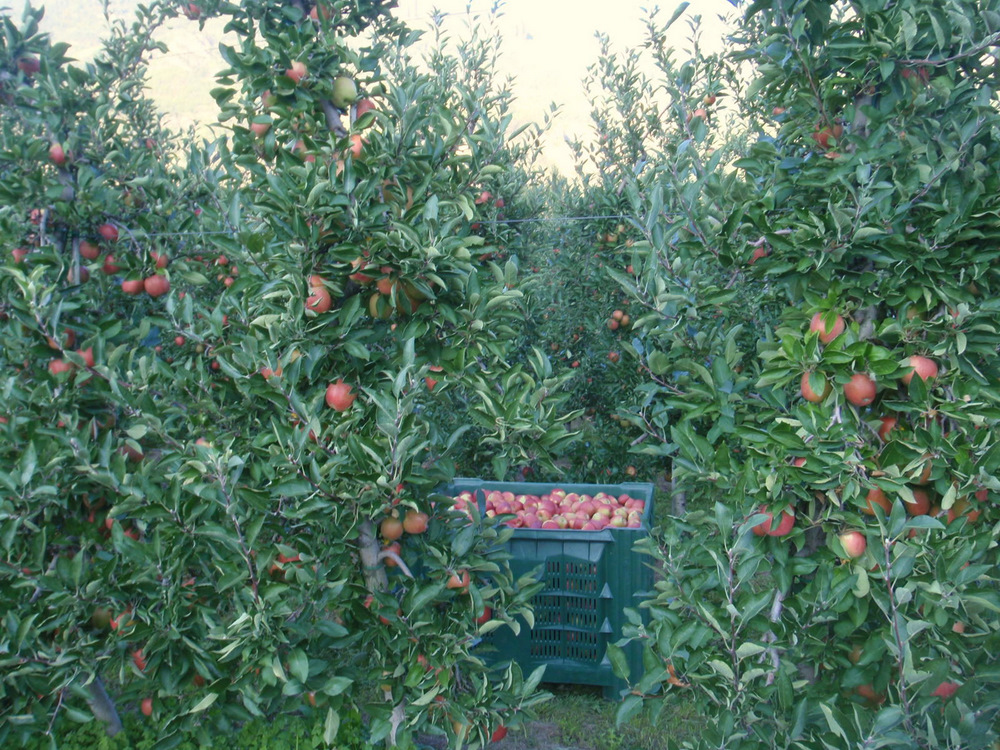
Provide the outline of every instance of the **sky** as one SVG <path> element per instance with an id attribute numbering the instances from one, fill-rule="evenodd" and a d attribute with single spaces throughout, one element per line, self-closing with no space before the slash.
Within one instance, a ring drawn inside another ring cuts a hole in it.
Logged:
<path id="1" fill-rule="evenodd" d="M 599 48 L 595 33 L 607 33 L 618 52 L 643 44 L 646 12 L 654 6 L 643 0 L 545 0 L 507 0 L 500 4 L 499 28 L 504 42 L 500 68 L 516 79 L 514 117 L 521 122 L 540 121 L 553 102 L 561 108 L 544 144 L 544 164 L 571 174 L 572 158 L 564 138 L 588 133 L 590 105 L 585 98 L 582 83 L 589 65 L 597 60 Z M 215 86 L 213 75 L 224 66 L 217 53 L 222 34 L 221 23 L 209 23 L 204 32 L 196 33 L 197 25 L 180 18 L 165 36 L 170 52 L 154 60 L 149 69 L 152 94 L 167 116 L 168 124 L 175 127 L 215 121 L 217 109 L 208 92 Z M 71 54 L 82 60 L 94 54 L 105 27 L 98 0 L 47 0 L 43 30 L 51 32 L 55 39 L 72 43 Z M 435 9 L 447 14 L 447 22 L 458 34 L 468 23 L 468 13 L 487 14 L 495 0 L 400 0 L 396 15 L 415 28 L 424 26 Z M 690 29 L 685 20 L 696 13 L 702 16 L 702 45 L 709 49 L 721 48 L 727 26 L 719 18 L 732 16 L 734 10 L 729 0 L 693 0 L 683 18 L 672 26 L 677 48 L 683 48 Z M 108 0 L 113 16 L 130 17 L 139 0 Z M 661 6 L 661 16 L 668 19 L 679 3 L 670 0 Z M 24 0 L 0 0 L 0 4 L 21 8 Z"/>

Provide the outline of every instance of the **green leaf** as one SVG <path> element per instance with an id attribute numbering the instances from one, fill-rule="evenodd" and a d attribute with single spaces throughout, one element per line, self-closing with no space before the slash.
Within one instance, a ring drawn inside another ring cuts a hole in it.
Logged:
<path id="1" fill-rule="evenodd" d="M 298 681 L 304 684 L 307 682 L 309 674 L 309 661 L 307 655 L 300 647 L 292 651 L 289 657 L 289 671 Z"/>
<path id="2" fill-rule="evenodd" d="M 543 664 L 532 671 L 527 680 L 525 680 L 522 689 L 522 695 L 528 695 L 533 693 L 543 678 L 546 666 Z"/>
<path id="3" fill-rule="evenodd" d="M 623 649 L 615 644 L 609 643 L 607 647 L 607 655 L 611 664 L 613 674 L 621 680 L 628 681 L 630 672 L 627 660 Z"/>
<path id="4" fill-rule="evenodd" d="M 718 674 L 731 681 L 735 679 L 735 674 L 730 666 L 721 660 L 713 659 L 708 662 L 708 665 Z"/>
<path id="5" fill-rule="evenodd" d="M 333 708 L 328 708 L 327 715 L 325 720 L 323 737 L 324 741 L 328 746 L 332 746 L 335 741 L 339 731 L 340 721 L 339 714 L 334 711 Z"/>
<path id="6" fill-rule="evenodd" d="M 34 442 L 29 442 L 27 447 L 23 452 L 20 464 L 21 464 L 20 482 L 21 486 L 27 486 L 34 475 L 37 465 L 38 454 Z"/>
<path id="7" fill-rule="evenodd" d="M 621 704 L 616 714 L 616 726 L 620 727 L 631 721 L 641 710 L 643 706 L 643 700 L 642 696 L 632 695 L 627 695 Z"/>
<path id="8" fill-rule="evenodd" d="M 234 191 L 229 208 L 229 223 L 234 227 L 239 227 L 241 223 L 241 203 L 239 191 Z"/>
<path id="9" fill-rule="evenodd" d="M 353 684 L 353 680 L 349 678 L 341 676 L 337 676 L 327 680 L 322 689 L 322 692 L 331 697 L 339 695 L 346 691 Z"/>
<path id="10" fill-rule="evenodd" d="M 193 707 L 187 713 L 192 714 L 201 712 L 212 706 L 218 698 L 218 693 L 213 692 L 209 692 Z"/>
<path id="11" fill-rule="evenodd" d="M 750 642 L 744 642 L 737 648 L 736 655 L 739 660 L 760 654 L 766 650 L 763 646 Z"/>
<path id="12" fill-rule="evenodd" d="M 437 195 L 431 195 L 428 199 L 424 207 L 423 215 L 425 220 L 431 222 L 437 221 L 439 214 L 438 209 L 439 201 Z"/>
<path id="13" fill-rule="evenodd" d="M 446 589 L 445 583 L 440 582 L 431 585 L 427 585 L 417 589 L 416 593 L 410 592 L 407 596 L 408 606 L 405 608 L 410 616 L 417 615 L 432 601 L 441 596 L 442 592 Z"/>
<path id="14" fill-rule="evenodd" d="M 475 542 L 477 535 L 475 528 L 471 525 L 464 527 L 452 540 L 452 552 L 456 557 L 463 558 L 472 547 Z"/>
<path id="15" fill-rule="evenodd" d="M 831 708 L 826 703 L 820 702 L 817 704 L 823 713 L 831 732 L 835 733 L 846 740 L 846 735 L 843 729 L 835 719 Z"/>
<path id="16" fill-rule="evenodd" d="M 857 578 L 852 591 L 855 597 L 859 598 L 863 598 L 867 597 L 870 591 L 870 584 L 867 572 L 861 565 L 856 565 L 852 568 Z"/>
<path id="17" fill-rule="evenodd" d="M 412 701 L 412 705 L 419 706 L 429 705 L 440 692 L 441 686 L 437 686 L 425 692 L 419 697 Z"/>
<path id="18" fill-rule="evenodd" d="M 652 350 L 648 356 L 647 361 L 651 372 L 655 375 L 662 375 L 672 368 L 672 362 L 668 356 L 657 350 Z"/>

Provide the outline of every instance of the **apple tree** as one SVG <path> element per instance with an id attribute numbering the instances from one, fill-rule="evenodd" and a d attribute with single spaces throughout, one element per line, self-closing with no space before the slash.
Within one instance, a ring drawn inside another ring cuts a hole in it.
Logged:
<path id="1" fill-rule="evenodd" d="M 598 407 L 593 417 L 616 463 L 642 476 L 671 475 L 669 430 L 677 410 L 703 411 L 697 373 L 691 365 L 725 349 L 730 330 L 758 305 L 759 293 L 749 285 L 732 286 L 732 275 L 722 268 L 713 254 L 700 252 L 714 237 L 730 196 L 720 178 L 741 134 L 731 126 L 723 137 L 721 125 L 731 117 L 726 106 L 734 72 L 718 56 L 700 52 L 690 61 L 678 61 L 667 34 L 680 26 L 681 12 L 665 19 L 656 10 L 647 18 L 645 47 L 616 52 L 611 38 L 600 34 L 600 59 L 589 68 L 584 84 L 588 99 L 594 102 L 591 137 L 573 142 L 577 165 L 577 188 L 561 191 L 560 215 L 590 218 L 559 230 L 556 253 L 541 273 L 560 280 L 546 286 L 559 292 L 553 318 L 567 306 L 571 327 L 560 339 L 558 327 L 546 322 L 542 329 L 575 357 L 587 378 L 581 402 Z M 649 250 L 668 243 L 684 255 L 667 258 Z M 689 27 L 690 45 L 700 51 L 701 28 L 694 22 Z M 574 325 L 586 319 L 586 331 Z M 665 373 L 674 383 L 669 392 Z"/>
<path id="2" fill-rule="evenodd" d="M 225 65 L 215 92 L 222 122 L 232 124 L 226 161 L 241 180 L 229 204 L 243 226 L 224 251 L 242 269 L 225 294 L 247 334 L 214 350 L 241 427 L 211 439 L 216 477 L 237 458 L 254 482 L 231 484 L 232 511 L 268 552 L 256 558 L 280 592 L 294 587 L 271 616 L 286 623 L 280 640 L 264 642 L 249 618 L 230 631 L 233 651 L 267 677 L 244 683 L 254 699 L 304 694 L 325 714 L 332 737 L 343 712 L 361 710 L 369 719 L 370 739 L 406 746 L 417 729 L 446 734 L 451 742 L 485 743 L 501 723 L 516 723 L 533 701 L 537 677 L 488 670 L 476 649 L 475 620 L 483 633 L 524 613 L 533 588 L 513 581 L 503 558 L 504 533 L 449 510 L 446 499 L 433 493 L 455 473 L 451 450 L 466 428 L 444 431 L 433 402 L 451 391 L 477 419 L 497 473 L 529 451 L 551 456 L 569 437 L 556 411 L 560 381 L 540 354 L 521 364 L 507 362 L 521 301 L 516 258 L 491 263 L 494 246 L 473 226 L 491 216 L 481 193 L 525 151 L 508 131 L 509 93 L 481 69 L 482 53 L 470 42 L 453 55 L 431 53 L 423 73 L 410 58 L 415 35 L 386 14 L 382 4 L 257 2 L 206 8 L 224 15 L 240 42 L 222 50 Z M 255 548 L 248 537 L 236 550 L 245 560 Z M 272 607 L 260 587 L 258 607 Z M 345 654 L 332 668 L 328 653 Z"/>
<path id="3" fill-rule="evenodd" d="M 101 56 L 80 68 L 36 29 L 40 13 L 29 8 L 20 27 L 4 16 L 2 150 L 5 198 L 0 227 L 12 249 L 0 270 L 2 297 L 3 560 L 0 593 L 4 606 L 4 737 L 95 714 L 115 732 L 119 710 L 136 706 L 164 724 L 163 742 L 197 725 L 206 710 L 233 722 L 294 707 L 322 719 L 328 743 L 365 712 L 368 739 L 407 746 L 418 729 L 483 744 L 501 723 L 515 724 L 536 699 L 537 679 L 486 668 L 476 637 L 524 612 L 533 587 L 511 579 L 503 548 L 504 532 L 455 512 L 433 491 L 454 473 L 449 451 L 461 435 L 442 432 L 425 407 L 442 391 L 466 389 L 468 403 L 495 417 L 488 433 L 497 458 L 557 450 L 568 437 L 555 412 L 560 384 L 541 355 L 518 366 L 505 362 L 519 300 L 516 261 L 479 265 L 472 258 L 484 241 L 472 231 L 477 185 L 499 171 L 505 130 L 493 84 L 475 90 L 468 74 L 452 87 L 404 62 L 409 36 L 379 4 L 183 3 L 191 22 L 221 12 L 241 32 L 241 47 L 224 50 L 226 70 L 216 93 L 232 137 L 213 146 L 184 145 L 162 128 L 143 90 L 144 63 L 159 25 L 179 13 L 175 3 L 146 6 L 133 25 L 116 24 Z M 363 30 L 378 31 L 373 48 L 356 50 L 346 42 Z M 397 68 L 379 64 L 379 55 L 396 55 Z"/>
<path id="4" fill-rule="evenodd" d="M 113 728 L 119 726 L 116 706 L 105 688 L 113 683 L 125 701 L 154 688 L 138 687 L 149 663 L 143 643 L 153 623 L 131 619 L 135 601 L 168 588 L 156 561 L 165 551 L 146 544 L 145 527 L 113 510 L 121 497 L 154 498 L 163 494 L 161 474 L 140 443 L 147 430 L 137 417 L 145 408 L 138 386 L 171 350 L 162 333 L 173 325 L 165 301 L 172 284 L 196 282 L 199 274 L 188 266 L 186 235 L 204 231 L 214 198 L 214 175 L 208 152 L 191 144 L 185 153 L 179 140 L 161 126 L 157 112 L 142 92 L 146 57 L 159 47 L 153 35 L 167 16 L 157 7 L 142 9 L 133 24 L 114 23 L 101 53 L 88 65 L 73 65 L 66 47 L 37 32 L 42 12 L 27 6 L 20 24 L 3 15 L 0 139 L 3 201 L 0 223 L 4 247 L 0 278 L 0 356 L 3 372 L 0 402 L 3 560 L 0 570 L 0 597 L 3 603 L 3 738 L 51 725 L 58 716 L 81 720 L 89 709 Z M 196 392 L 194 372 L 178 388 Z M 210 312 L 188 304 L 188 318 Z"/>
<path id="5" fill-rule="evenodd" d="M 634 676 L 620 719 L 647 707 L 662 714 L 676 698 L 696 702 L 707 721 L 696 747 L 859 747 L 986 747 L 996 740 L 997 487 L 997 336 L 990 290 L 995 281 L 997 121 L 994 64 L 998 15 L 982 3 L 788 3 L 777 0 L 749 6 L 732 37 L 731 79 L 746 81 L 723 92 L 749 131 L 737 158 L 719 162 L 719 150 L 701 157 L 702 134 L 684 132 L 658 156 L 658 179 L 630 183 L 636 225 L 648 233 L 639 280 L 618 279 L 646 308 L 636 351 L 651 375 L 643 417 L 655 449 L 672 460 L 675 485 L 687 493 L 692 510 L 668 522 L 645 548 L 665 574 L 630 634 L 646 643 L 645 674 Z M 700 61 L 661 67 L 678 107 L 700 97 L 689 85 Z"/>

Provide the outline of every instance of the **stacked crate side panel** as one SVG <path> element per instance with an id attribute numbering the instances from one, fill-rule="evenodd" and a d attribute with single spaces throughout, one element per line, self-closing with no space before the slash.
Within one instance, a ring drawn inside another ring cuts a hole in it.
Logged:
<path id="1" fill-rule="evenodd" d="M 606 653 L 608 644 L 619 641 L 625 620 L 624 608 L 637 606 L 652 588 L 652 571 L 632 548 L 635 541 L 647 535 L 652 516 L 653 488 L 651 484 L 635 483 L 604 485 L 489 482 L 477 479 L 456 479 L 443 493 L 454 496 L 463 491 L 473 492 L 482 508 L 488 491 L 507 491 L 519 495 L 545 495 L 556 489 L 592 496 L 601 492 L 617 497 L 623 494 L 645 501 L 641 528 L 607 528 L 597 531 L 516 528 L 509 544 L 512 572 L 517 576 L 538 570 L 546 588 L 533 599 L 535 625 L 529 629 L 524 621 L 519 636 L 506 627 L 493 632 L 484 640 L 484 658 L 495 663 L 517 662 L 525 673 L 545 664 L 545 682 L 602 686 L 605 697 L 616 700 L 628 685 L 614 676 Z M 633 681 L 642 674 L 642 647 L 634 642 L 624 649 Z"/>

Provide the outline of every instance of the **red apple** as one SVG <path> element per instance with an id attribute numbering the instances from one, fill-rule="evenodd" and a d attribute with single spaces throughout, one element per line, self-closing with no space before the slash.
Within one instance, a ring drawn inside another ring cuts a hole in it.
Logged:
<path id="1" fill-rule="evenodd" d="M 890 434 L 898 425 L 898 420 L 896 417 L 884 416 L 880 418 L 880 425 L 878 429 L 878 434 L 883 442 L 887 442 Z"/>
<path id="2" fill-rule="evenodd" d="M 121 288 L 124 293 L 130 295 L 137 295 L 143 292 L 144 288 L 144 281 L 141 279 L 126 279 L 121 284 Z"/>
<path id="3" fill-rule="evenodd" d="M 87 348 L 79 350 L 78 349 L 76 353 L 80 355 L 83 359 L 86 366 L 89 367 L 95 367 L 95 359 L 92 346 Z"/>
<path id="4" fill-rule="evenodd" d="M 788 511 L 783 511 L 780 520 L 776 526 L 772 528 L 774 518 L 773 514 L 768 511 L 766 505 L 761 505 L 758 512 L 765 514 L 767 518 L 752 528 L 754 535 L 762 536 L 766 535 L 773 536 L 783 536 L 789 533 L 794 526 L 794 514 Z"/>
<path id="5" fill-rule="evenodd" d="M 877 390 L 875 382 L 866 373 L 855 373 L 844 387 L 844 393 L 846 398 L 851 404 L 861 407 L 871 404 L 875 398 Z"/>
<path id="6" fill-rule="evenodd" d="M 362 154 L 364 142 L 365 142 L 361 135 L 355 133 L 350 135 L 350 146 L 344 153 L 345 159 L 348 152 L 355 159 L 359 159 Z"/>
<path id="7" fill-rule="evenodd" d="M 910 516 L 925 515 L 929 513 L 931 505 L 930 501 L 930 497 L 927 491 L 919 488 L 913 488 L 911 491 L 914 499 L 914 503 L 904 502 L 905 509 Z"/>
<path id="8" fill-rule="evenodd" d="M 958 683 L 950 681 L 945 681 L 940 683 L 931 694 L 936 697 L 940 697 L 942 700 L 946 700 L 952 697 L 956 693 L 960 686 Z"/>
<path id="9" fill-rule="evenodd" d="M 831 127 L 827 126 L 822 128 L 817 127 L 816 131 L 812 133 L 811 137 L 821 149 L 827 149 L 831 146 L 831 141 L 839 141 L 843 134 L 843 126 L 838 123 Z"/>
<path id="10" fill-rule="evenodd" d="M 170 281 L 164 276 L 159 274 L 155 274 L 146 278 L 143 283 L 144 289 L 150 297 L 157 298 L 169 292 L 170 288 Z"/>
<path id="11" fill-rule="evenodd" d="M 462 569 L 451 574 L 446 584 L 446 588 L 460 590 L 464 593 L 467 592 L 470 584 L 470 575 L 468 570 Z"/>
<path id="12" fill-rule="evenodd" d="M 831 390 L 831 385 L 824 375 L 820 373 L 811 372 L 807 372 L 802 375 L 800 383 L 800 393 L 805 400 L 814 403 L 819 403 L 826 399 Z"/>
<path id="13" fill-rule="evenodd" d="M 484 624 L 489 621 L 492 617 L 492 609 L 488 605 L 484 605 L 483 613 L 475 619 L 476 624 L 480 625 Z"/>
<path id="14" fill-rule="evenodd" d="M 532 513 L 525 513 L 522 519 L 523 525 L 528 528 L 542 528 L 542 522 L 536 514 Z"/>
<path id="15" fill-rule="evenodd" d="M 79 247 L 79 252 L 81 257 L 87 260 L 92 261 L 96 260 L 99 256 L 100 251 L 98 246 L 86 240 L 81 240 Z"/>
<path id="16" fill-rule="evenodd" d="M 868 515 L 875 515 L 874 506 L 877 505 L 883 508 L 887 516 L 891 511 L 891 503 L 882 489 L 878 487 L 873 487 L 866 493 L 866 505 L 861 511 Z"/>
<path id="17" fill-rule="evenodd" d="M 17 62 L 17 66 L 21 72 L 27 76 L 32 76 L 40 71 L 40 61 L 35 56 L 26 55 L 19 58 Z"/>
<path id="18" fill-rule="evenodd" d="M 307 298 L 305 306 L 309 310 L 318 314 L 328 312 L 332 306 L 332 297 L 327 289 L 321 283 L 314 285 L 310 285 L 310 294 Z M 310 279 L 319 279 L 314 276 Z"/>
<path id="19" fill-rule="evenodd" d="M 298 84 L 308 73 L 307 66 L 302 61 L 293 61 L 290 68 L 286 71 L 286 75 Z"/>
<path id="20" fill-rule="evenodd" d="M 908 363 L 911 368 L 901 379 L 904 385 L 908 385 L 915 374 L 925 381 L 938 375 L 938 366 L 934 361 L 926 357 L 919 355 L 914 355 L 909 358 Z"/>
<path id="21" fill-rule="evenodd" d="M 838 314 L 834 316 L 832 323 L 827 325 L 828 313 L 818 312 L 812 317 L 809 328 L 810 332 L 818 332 L 820 341 L 825 344 L 829 343 L 839 336 L 845 329 L 845 323 L 843 318 Z"/>
<path id="22" fill-rule="evenodd" d="M 428 514 L 411 509 L 406 512 L 403 522 L 404 531 L 408 534 L 420 534 L 426 531 L 428 526 Z"/>
<path id="23" fill-rule="evenodd" d="M 72 371 L 73 367 L 72 364 L 61 359 L 54 359 L 49 362 L 48 368 L 51 374 L 56 375 Z"/>
<path id="24" fill-rule="evenodd" d="M 980 510 L 974 508 L 965 497 L 959 497 L 947 511 L 947 522 L 949 525 L 959 518 L 965 516 L 969 525 L 975 523 L 980 515 Z"/>
<path id="25" fill-rule="evenodd" d="M 66 163 L 67 157 L 63 147 L 58 143 L 54 143 L 50 146 L 49 153 L 49 158 L 52 163 L 60 167 Z"/>
<path id="26" fill-rule="evenodd" d="M 864 553 L 867 546 L 867 542 L 863 532 L 853 530 L 841 533 L 838 537 L 846 555 L 852 559 L 861 557 Z"/>
<path id="27" fill-rule="evenodd" d="M 345 411 L 351 407 L 356 398 L 357 394 L 352 392 L 352 387 L 341 380 L 336 381 L 338 382 L 328 385 L 325 396 L 325 400 L 328 406 L 339 412 Z"/>

